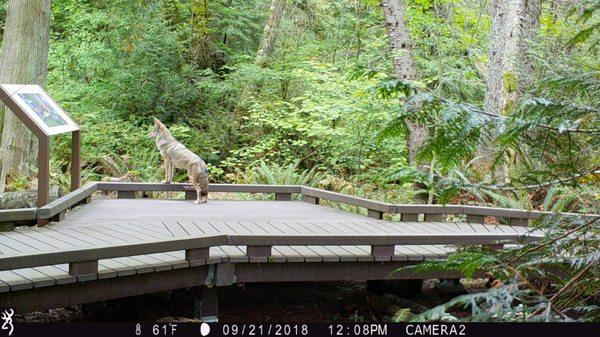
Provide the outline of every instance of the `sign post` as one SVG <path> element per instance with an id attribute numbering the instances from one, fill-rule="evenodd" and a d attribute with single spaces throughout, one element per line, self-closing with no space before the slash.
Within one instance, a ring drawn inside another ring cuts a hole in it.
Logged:
<path id="1" fill-rule="evenodd" d="M 71 175 L 71 191 L 79 188 L 81 171 L 80 156 L 80 128 L 39 85 L 0 84 L 0 99 L 32 132 L 39 139 L 38 156 L 38 192 L 37 207 L 39 208 L 49 203 L 50 173 L 49 161 L 50 149 L 50 137 L 56 135 L 70 132 L 72 136 Z M 38 225 L 47 225 L 48 219 L 38 219 Z"/>

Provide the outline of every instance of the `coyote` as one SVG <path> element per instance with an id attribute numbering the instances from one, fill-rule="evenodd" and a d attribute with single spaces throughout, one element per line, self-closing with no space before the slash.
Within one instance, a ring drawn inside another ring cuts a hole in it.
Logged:
<path id="1" fill-rule="evenodd" d="M 208 202 L 209 181 L 208 180 L 208 167 L 202 159 L 176 140 L 162 122 L 154 117 L 154 128 L 148 135 L 149 138 L 156 138 L 156 145 L 160 153 L 164 160 L 165 170 L 165 180 L 163 183 L 171 183 L 173 178 L 173 173 L 174 167 L 187 170 L 189 179 L 194 186 L 198 196 L 194 202 L 196 204 Z"/>

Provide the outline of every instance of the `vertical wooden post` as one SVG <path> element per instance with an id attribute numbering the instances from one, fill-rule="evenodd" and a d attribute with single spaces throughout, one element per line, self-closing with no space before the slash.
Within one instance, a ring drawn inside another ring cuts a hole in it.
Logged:
<path id="1" fill-rule="evenodd" d="M 206 287 L 198 287 L 194 289 L 195 294 L 194 313 L 195 318 L 199 319 L 203 322 L 218 322 L 218 288 L 214 286 L 210 288 Z"/>
<path id="2" fill-rule="evenodd" d="M 93 275 L 97 274 L 98 270 L 98 260 L 90 260 L 92 261 L 73 262 L 69 264 L 69 275 L 76 276 L 88 275 L 93 274 Z"/>
<path id="3" fill-rule="evenodd" d="M 419 214 L 411 213 L 402 213 L 401 216 L 401 221 L 406 222 L 417 222 Z"/>
<path id="4" fill-rule="evenodd" d="M 45 206 L 49 201 L 49 153 L 50 141 L 49 137 L 45 136 L 43 137 L 39 137 L 38 160 L 38 194 L 37 207 L 39 208 Z"/>
<path id="5" fill-rule="evenodd" d="M 467 214 L 466 221 L 469 223 L 479 223 L 483 224 L 485 221 L 485 216 L 481 215 L 479 215 Z"/>
<path id="6" fill-rule="evenodd" d="M 49 137 L 45 136 L 38 137 L 39 141 L 38 154 L 38 190 L 37 207 L 39 208 L 45 206 L 49 201 L 49 157 L 50 141 Z M 38 219 L 38 226 L 43 226 L 48 223 L 48 219 Z"/>
<path id="7" fill-rule="evenodd" d="M 381 220 L 382 218 L 383 220 L 383 212 L 375 210 L 369 209 L 368 210 L 368 217 Z"/>
<path id="8" fill-rule="evenodd" d="M 134 191 L 117 191 L 117 198 L 120 199 L 135 199 L 136 197 L 136 192 Z"/>
<path id="9" fill-rule="evenodd" d="M 71 191 L 77 190 L 80 186 L 81 172 L 81 139 L 80 132 L 81 131 L 77 130 L 72 132 L 72 142 L 71 165 Z"/>
<path id="10" fill-rule="evenodd" d="M 191 267 L 205 264 L 207 259 L 209 258 L 209 249 L 210 248 L 206 247 L 204 248 L 190 249 L 185 251 L 185 260 L 189 262 Z"/>
<path id="11" fill-rule="evenodd" d="M 513 226 L 528 226 L 528 219 L 518 218 L 510 218 L 510 225 Z"/>
<path id="12" fill-rule="evenodd" d="M 275 193 L 275 200 L 280 201 L 290 201 L 292 196 L 291 193 Z"/>
<path id="13" fill-rule="evenodd" d="M 246 250 L 246 254 L 252 263 L 257 262 L 268 262 L 268 259 L 271 255 L 271 246 L 247 246 Z"/>
<path id="14" fill-rule="evenodd" d="M 310 196 L 304 196 L 304 201 L 311 204 L 316 204 L 317 206 L 320 202 L 319 198 Z"/>
<path id="15" fill-rule="evenodd" d="M 430 214 L 425 214 L 425 221 L 432 222 L 442 222 L 442 214 L 434 213 L 428 213 Z"/>
<path id="16" fill-rule="evenodd" d="M 372 246 L 371 247 L 371 255 L 375 257 L 375 261 L 390 261 L 395 252 L 395 246 L 393 245 L 374 245 Z"/>

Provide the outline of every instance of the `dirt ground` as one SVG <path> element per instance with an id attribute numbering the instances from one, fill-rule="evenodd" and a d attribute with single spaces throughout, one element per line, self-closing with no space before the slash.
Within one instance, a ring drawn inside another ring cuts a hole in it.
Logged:
<path id="1" fill-rule="evenodd" d="M 399 304 L 406 306 L 405 302 L 394 302 L 394 296 L 372 293 L 367 287 L 366 282 L 339 282 L 303 283 L 277 283 L 249 284 L 219 289 L 219 322 L 326 322 L 330 321 L 353 322 L 382 322 L 389 321 L 395 311 L 400 308 Z M 191 290 L 182 289 L 171 292 L 160 293 L 114 300 L 83 307 L 78 306 L 54 309 L 19 315 L 15 315 L 16 321 L 25 322 L 130 322 L 179 321 L 193 318 L 193 306 L 194 302 Z M 423 284 L 422 291 L 411 291 L 411 295 L 403 294 L 399 301 L 406 300 L 421 309 L 434 307 L 451 299 L 453 295 L 442 294 L 433 286 L 436 281 L 428 280 Z M 470 282 L 467 288 L 471 292 L 480 290 L 481 282 Z"/>

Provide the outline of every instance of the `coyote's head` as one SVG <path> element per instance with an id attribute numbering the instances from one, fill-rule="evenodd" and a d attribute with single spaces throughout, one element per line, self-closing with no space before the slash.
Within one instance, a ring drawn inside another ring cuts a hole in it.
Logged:
<path id="1" fill-rule="evenodd" d="M 159 120 L 156 118 L 154 118 L 154 128 L 149 132 L 148 137 L 149 138 L 155 138 L 161 135 L 161 131 L 165 131 L 166 129 L 165 125 Z"/>

